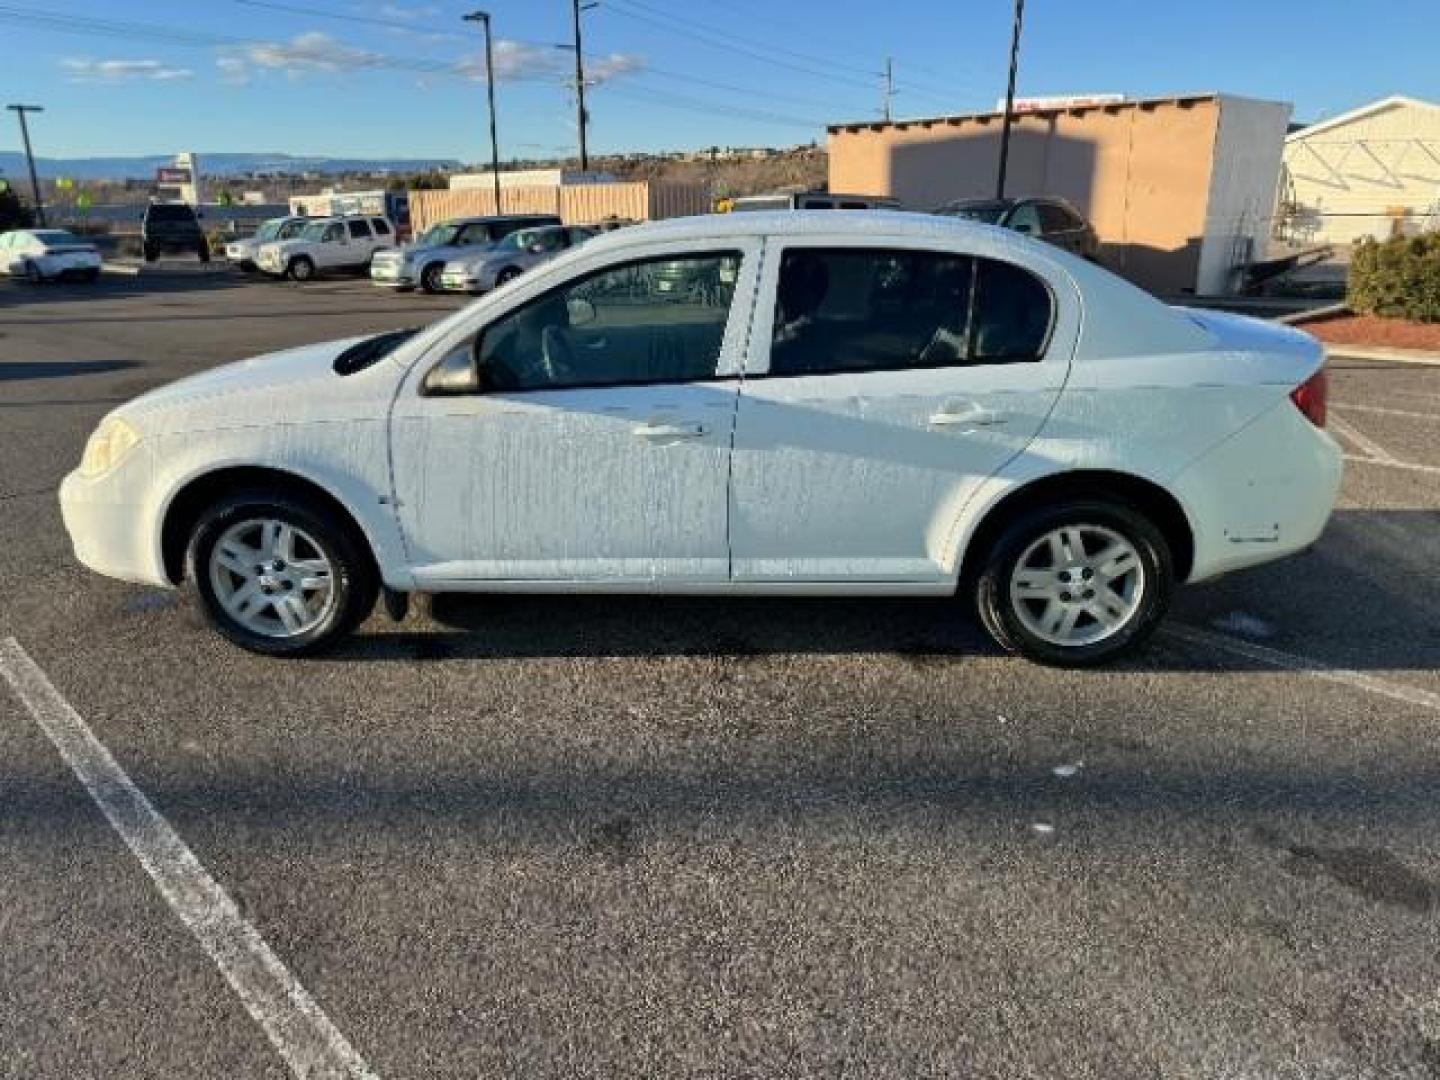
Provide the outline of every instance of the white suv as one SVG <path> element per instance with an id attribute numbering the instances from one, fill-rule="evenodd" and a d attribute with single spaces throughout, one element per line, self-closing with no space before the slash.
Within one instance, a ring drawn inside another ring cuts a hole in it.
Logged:
<path id="1" fill-rule="evenodd" d="M 296 236 L 287 240 L 266 243 L 259 248 L 255 260 L 259 270 L 274 276 L 285 276 L 296 281 L 306 281 L 323 272 L 368 272 L 371 257 L 376 251 L 395 247 L 394 228 L 385 218 L 376 216 L 347 216 L 314 219 Z"/>

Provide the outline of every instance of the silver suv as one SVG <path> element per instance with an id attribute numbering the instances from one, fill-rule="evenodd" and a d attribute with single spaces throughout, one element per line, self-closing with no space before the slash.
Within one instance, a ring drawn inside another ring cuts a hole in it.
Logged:
<path id="1" fill-rule="evenodd" d="M 440 293 L 445 264 L 452 259 L 462 258 L 488 248 L 508 235 L 520 229 L 561 224 L 559 217 L 552 214 L 532 214 L 474 217 L 452 219 L 435 224 L 409 245 L 395 251 L 378 253 L 371 264 L 371 279 L 375 285 L 407 291 L 418 286 L 428 293 Z"/>

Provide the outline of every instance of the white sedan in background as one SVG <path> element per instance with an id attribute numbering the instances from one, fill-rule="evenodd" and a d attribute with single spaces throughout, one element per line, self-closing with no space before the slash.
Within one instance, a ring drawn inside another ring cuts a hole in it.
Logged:
<path id="1" fill-rule="evenodd" d="M 16 277 L 22 276 L 34 283 L 72 278 L 87 281 L 96 281 L 101 271 L 101 258 L 95 245 L 81 239 L 66 231 L 50 229 L 8 231 L 0 235 L 0 272 Z"/>
<path id="2" fill-rule="evenodd" d="M 440 278 L 441 286 L 444 291 L 480 294 L 507 283 L 527 271 L 554 258 L 594 237 L 595 231 L 586 227 L 557 225 L 524 229 L 511 233 L 481 252 L 451 260 L 445 265 Z"/>
<path id="3" fill-rule="evenodd" d="M 146 394 L 106 417 L 60 491 L 64 518 L 80 561 L 110 576 L 167 587 L 190 581 L 205 617 L 232 642 L 261 653 L 292 656 L 328 646 L 362 622 L 382 588 L 393 615 L 411 592 L 651 592 L 763 595 L 948 596 L 974 608 L 998 644 L 1044 663 L 1089 666 L 1140 644 L 1161 620 L 1175 586 L 1297 553 L 1319 537 L 1337 498 L 1342 456 L 1323 429 L 1326 389 L 1320 346 L 1304 333 L 1248 319 L 1168 307 L 1109 273 L 1047 244 L 989 226 L 913 214 L 788 212 L 700 217 L 640 226 L 595 239 L 426 329 L 304 347 L 218 368 Z"/>

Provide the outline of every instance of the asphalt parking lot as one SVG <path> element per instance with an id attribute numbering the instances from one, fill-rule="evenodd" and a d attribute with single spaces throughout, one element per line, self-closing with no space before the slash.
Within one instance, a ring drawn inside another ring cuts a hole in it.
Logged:
<path id="1" fill-rule="evenodd" d="M 379 292 L 363 282 L 273 284 L 201 275 L 37 288 L 0 282 L 0 666 L 21 686 L 0 689 L 0 1076 L 763 1077 L 1436 1078 L 1440 1064 L 1440 367 L 1334 360 L 1333 426 L 1349 458 L 1341 509 L 1311 553 L 1182 592 L 1166 633 L 1129 665 L 1080 675 L 1000 656 L 952 603 L 501 597 L 440 601 L 398 626 L 378 616 L 341 653 L 315 661 L 271 662 L 224 646 L 178 596 L 94 577 L 71 558 L 54 492 L 105 411 L 159 382 L 269 349 L 430 321 L 459 301 Z M 84 787 L 41 722 L 73 711 L 197 861 L 163 893 L 121 834 L 168 841 L 139 812 L 113 826 L 98 804 L 135 805 L 108 773 Z M 302 1019 L 271 1016 L 236 986 L 224 928 L 243 923 L 283 969 L 259 972 Z M 234 906 L 182 895 L 199 870 Z"/>

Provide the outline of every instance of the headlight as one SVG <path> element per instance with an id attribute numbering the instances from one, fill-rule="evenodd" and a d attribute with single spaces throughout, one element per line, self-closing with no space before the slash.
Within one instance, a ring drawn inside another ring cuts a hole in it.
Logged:
<path id="1" fill-rule="evenodd" d="M 118 417 L 104 420 L 87 442 L 79 471 L 82 476 L 89 478 L 96 477 L 114 468 L 129 454 L 140 441 L 140 435 L 130 424 Z"/>

